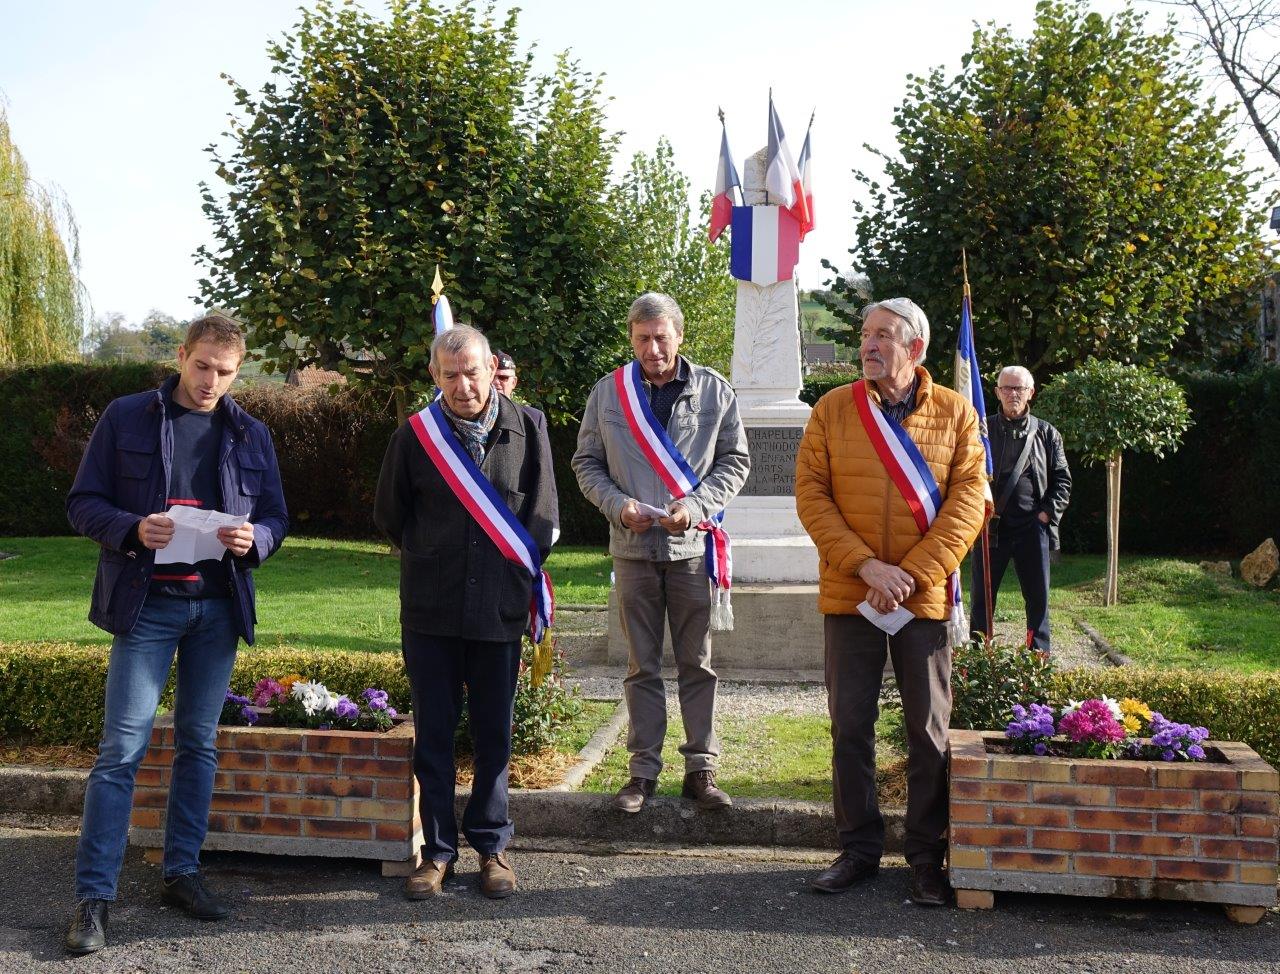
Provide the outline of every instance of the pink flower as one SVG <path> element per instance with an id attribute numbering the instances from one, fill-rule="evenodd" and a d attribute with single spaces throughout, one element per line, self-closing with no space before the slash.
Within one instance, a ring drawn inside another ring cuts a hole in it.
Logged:
<path id="1" fill-rule="evenodd" d="M 1104 744 L 1120 742 L 1126 738 L 1126 732 L 1122 724 L 1117 721 L 1110 708 L 1102 700 L 1091 699 L 1085 701 L 1076 709 L 1064 715 L 1059 722 L 1059 732 L 1066 735 L 1070 740 L 1079 743 L 1095 743 Z"/>
<path id="2" fill-rule="evenodd" d="M 273 705 L 278 697 L 284 695 L 284 690 L 280 683 L 270 678 L 263 678 L 256 683 L 252 695 L 253 704 L 260 707 L 268 707 Z"/>

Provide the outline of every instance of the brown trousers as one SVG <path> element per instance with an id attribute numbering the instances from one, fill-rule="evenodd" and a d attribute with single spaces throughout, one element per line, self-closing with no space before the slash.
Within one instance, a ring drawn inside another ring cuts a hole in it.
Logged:
<path id="1" fill-rule="evenodd" d="M 877 801 L 874 728 L 879 712 L 878 701 L 887 652 L 891 658 L 902 702 L 908 745 L 908 797 L 904 854 L 910 864 L 944 862 L 948 824 L 947 733 L 951 709 L 950 677 L 951 657 L 943 621 L 914 619 L 892 637 L 858 615 L 828 615 L 824 617 L 826 682 L 833 743 L 833 791 L 836 825 L 843 850 L 860 860 L 879 861 L 884 848 L 884 824 Z"/>
<path id="2" fill-rule="evenodd" d="M 716 768 L 720 748 L 714 729 L 717 676 L 711 666 L 710 608 L 711 591 L 702 556 L 666 562 L 614 558 L 614 575 L 623 631 L 629 647 L 629 665 L 623 688 L 630 722 L 627 746 L 630 753 L 630 774 L 639 777 L 656 780 L 662 767 L 662 750 L 667 724 L 666 696 L 661 672 L 665 626 L 669 619 L 676 667 L 681 714 L 686 738 L 679 750 L 684 759 L 686 773 Z"/>

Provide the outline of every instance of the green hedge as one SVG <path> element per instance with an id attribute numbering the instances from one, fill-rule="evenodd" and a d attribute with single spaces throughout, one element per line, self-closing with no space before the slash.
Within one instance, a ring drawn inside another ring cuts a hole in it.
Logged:
<path id="1" fill-rule="evenodd" d="M 1220 554 L 1238 558 L 1269 536 L 1280 536 L 1280 509 L 1267 499 L 1280 497 L 1280 368 L 1241 375 L 1199 375 L 1181 378 L 1196 420 L 1182 447 L 1163 461 L 1144 456 L 1125 457 L 1121 531 L 1121 547 L 1128 552 Z M 0 471 L 0 535 L 66 534 L 68 530 L 63 501 L 94 423 L 111 398 L 154 386 L 166 372 L 162 365 L 62 365 L 0 371 Z M 323 536 L 373 537 L 370 511 L 377 473 L 394 422 L 389 403 L 357 390 L 305 390 L 273 384 L 238 388 L 235 396 L 273 431 L 295 532 Z M 561 505 L 562 539 L 565 544 L 603 544 L 607 538 L 607 523 L 581 495 L 569 464 L 576 444 L 577 424 L 571 422 L 550 428 Z M 1104 472 L 1071 459 L 1076 488 L 1061 531 L 1065 551 L 1104 551 Z M 807 403 L 855 377 L 845 371 L 825 370 L 808 378 L 801 396 Z"/>
<path id="2" fill-rule="evenodd" d="M 1243 675 L 1226 671 L 1191 671 L 1120 667 L 1107 669 L 1076 669 L 1059 672 L 1053 676 L 1053 699 L 1061 705 L 1072 699 L 1077 700 L 1105 695 L 1118 699 L 1128 696 L 1139 699 L 1171 720 L 1208 727 L 1212 739 L 1240 741 L 1248 744 L 1273 766 L 1280 768 L 1280 674 Z"/>
<path id="3" fill-rule="evenodd" d="M 97 746 L 103 724 L 108 648 L 55 643 L 0 643 L 0 737 L 40 744 Z M 297 673 L 337 691 L 354 695 L 369 686 L 387 690 L 391 706 L 402 711 L 410 710 L 410 689 L 399 654 L 327 650 L 263 649 L 240 651 L 232 674 L 231 689 L 246 696 L 259 679 Z M 520 755 L 552 745 L 560 727 L 581 712 L 577 696 L 566 691 L 557 674 L 534 690 L 526 667 L 519 678 L 513 729 L 513 751 Z M 161 698 L 161 708 L 172 707 L 174 686 L 172 676 Z M 459 739 L 466 740 L 465 714 L 459 728 Z"/>

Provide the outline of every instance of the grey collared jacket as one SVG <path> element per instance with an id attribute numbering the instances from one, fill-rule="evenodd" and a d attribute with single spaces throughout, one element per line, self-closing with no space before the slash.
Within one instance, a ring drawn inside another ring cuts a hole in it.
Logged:
<path id="1" fill-rule="evenodd" d="M 616 557 L 669 562 L 703 555 L 705 539 L 695 528 L 673 536 L 657 525 L 641 535 L 624 526 L 619 515 L 630 498 L 665 508 L 673 499 L 632 436 L 611 373 L 599 380 L 588 397 L 572 463 L 582 493 L 603 513 L 610 525 L 610 553 Z M 698 487 L 683 501 L 689 509 L 693 525 L 721 511 L 743 487 L 750 469 L 747 441 L 735 394 L 729 382 L 715 370 L 685 361 L 689 381 L 675 404 L 666 431 L 700 479 Z"/>

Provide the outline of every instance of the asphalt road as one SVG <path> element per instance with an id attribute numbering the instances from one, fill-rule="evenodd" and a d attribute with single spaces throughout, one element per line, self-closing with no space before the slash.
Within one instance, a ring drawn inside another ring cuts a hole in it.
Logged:
<path id="1" fill-rule="evenodd" d="M 806 889 L 816 864 L 747 853 L 590 855 L 563 851 L 516 851 L 513 856 L 523 892 L 505 902 L 489 902 L 476 891 L 475 859 L 465 852 L 458 875 L 439 900 L 412 904 L 400 898 L 398 880 L 382 878 L 375 863 L 225 854 L 206 855 L 209 881 L 232 899 L 237 912 L 222 923 L 201 923 L 160 905 L 158 872 L 130 848 L 105 950 L 85 958 L 64 959 L 59 942 L 71 897 L 74 836 L 70 831 L 0 826 L 0 972 L 62 971 L 290 974 L 294 972 L 630 972 L 802 972 L 967 974 L 971 972 L 1148 972 L 1154 974 L 1280 973 L 1280 912 L 1272 909 L 1256 927 L 1233 926 L 1216 907 L 1161 903 L 1131 904 L 1064 897 L 998 896 L 995 911 L 925 910 L 904 902 L 908 870 L 900 860 L 887 860 L 877 880 L 839 897 L 819 897 Z"/>

